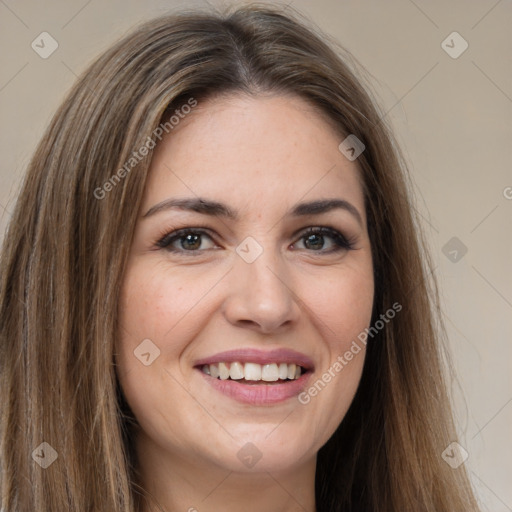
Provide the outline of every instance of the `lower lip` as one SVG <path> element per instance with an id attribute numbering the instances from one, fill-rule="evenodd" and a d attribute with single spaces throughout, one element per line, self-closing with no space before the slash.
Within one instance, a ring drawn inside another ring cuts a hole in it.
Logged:
<path id="1" fill-rule="evenodd" d="M 208 384 L 223 394 L 240 402 L 253 405 L 269 405 L 285 401 L 298 395 L 302 392 L 312 372 L 307 372 L 295 380 L 291 380 L 283 383 L 277 383 L 245 384 L 235 380 L 223 380 L 209 376 L 200 369 L 197 369 L 201 374 Z"/>

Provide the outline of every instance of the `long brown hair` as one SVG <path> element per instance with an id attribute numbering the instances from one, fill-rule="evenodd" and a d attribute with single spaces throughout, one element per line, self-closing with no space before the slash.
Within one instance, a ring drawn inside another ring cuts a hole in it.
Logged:
<path id="1" fill-rule="evenodd" d="M 456 437 L 444 378 L 442 345 L 439 340 L 439 309 L 435 281 L 413 210 L 404 162 L 380 113 L 341 53 L 295 11 L 255 4 L 222 12 L 188 11 L 156 19 L 142 25 L 99 57 L 81 76 L 54 117 L 32 159 L 7 232 L 1 256 L 0 298 L 1 488 L 1 509 L 6 512 L 101 511 L 136 512 L 142 507 L 135 475 L 137 464 L 131 449 L 129 415 L 118 385 L 114 361 L 114 342 L 118 332 L 117 313 L 119 293 L 152 152 L 127 171 L 126 162 L 150 139 L 162 120 L 192 97 L 199 103 L 218 94 L 243 93 L 252 95 L 279 93 L 299 95 L 320 110 L 343 137 L 354 133 L 367 147 L 357 160 L 363 181 L 376 284 L 373 321 L 398 301 L 403 310 L 369 341 L 362 379 L 352 405 L 336 432 L 317 455 L 316 504 L 318 512 L 392 511 L 443 512 L 479 510 L 463 465 L 452 470 L 440 455 Z M 46 470 L 34 461 L 42 449 L 54 455 L 43 441 L 54 449 L 58 457 Z M 112 178 L 125 165 L 123 179 Z"/>

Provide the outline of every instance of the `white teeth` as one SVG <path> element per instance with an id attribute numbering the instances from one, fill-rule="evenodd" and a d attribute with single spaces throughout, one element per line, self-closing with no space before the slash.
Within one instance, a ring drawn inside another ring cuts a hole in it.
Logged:
<path id="1" fill-rule="evenodd" d="M 211 364 L 210 367 L 210 373 L 211 377 L 216 378 L 220 377 L 219 376 L 219 370 L 218 365 L 214 364 Z"/>
<path id="2" fill-rule="evenodd" d="M 229 374 L 231 379 L 235 380 L 239 380 L 244 378 L 244 368 L 242 364 L 238 362 L 232 362 L 230 366 L 230 370 Z"/>
<path id="3" fill-rule="evenodd" d="M 279 379 L 283 380 L 287 379 L 288 375 L 288 365 L 285 363 L 281 363 L 279 366 L 279 371 L 278 369 L 279 375 Z"/>
<path id="4" fill-rule="evenodd" d="M 230 371 L 226 364 L 227 363 L 220 362 L 219 365 L 219 376 L 221 380 L 226 380 L 228 379 L 230 375 Z"/>
<path id="5" fill-rule="evenodd" d="M 261 380 L 262 374 L 262 369 L 261 365 L 254 363 L 245 363 L 244 368 L 244 375 L 246 380 L 256 381 Z"/>
<path id="6" fill-rule="evenodd" d="M 279 379 L 278 367 L 276 363 L 271 363 L 273 364 L 267 364 L 263 365 L 261 373 L 261 380 L 269 382 L 276 381 Z"/>
<path id="7" fill-rule="evenodd" d="M 202 371 L 213 378 L 238 380 L 274 382 L 281 380 L 294 380 L 300 377 L 302 373 L 302 369 L 299 365 L 283 363 L 270 363 L 262 365 L 255 363 L 247 363 L 243 364 L 239 362 L 221 362 L 213 364 L 206 364 L 202 366 Z"/>

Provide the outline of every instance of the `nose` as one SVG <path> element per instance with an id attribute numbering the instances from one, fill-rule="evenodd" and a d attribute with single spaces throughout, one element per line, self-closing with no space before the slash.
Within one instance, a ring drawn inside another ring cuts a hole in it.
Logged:
<path id="1" fill-rule="evenodd" d="M 240 327 L 250 328 L 263 334 L 275 333 L 290 327 L 298 321 L 300 314 L 299 299 L 293 289 L 293 283 L 285 266 L 276 255 L 269 251 L 264 250 L 262 254 L 250 264 L 237 256 L 234 263 L 234 267 L 229 274 L 228 293 L 223 305 L 223 312 L 226 319 L 233 325 Z"/>

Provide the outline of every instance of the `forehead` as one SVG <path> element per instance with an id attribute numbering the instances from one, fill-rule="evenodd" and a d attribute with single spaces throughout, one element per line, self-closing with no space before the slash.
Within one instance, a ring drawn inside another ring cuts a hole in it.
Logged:
<path id="1" fill-rule="evenodd" d="M 288 206 L 302 199 L 341 197 L 349 199 L 362 210 L 364 202 L 359 170 L 356 162 L 348 161 L 338 148 L 343 136 L 318 111 L 302 98 L 295 96 L 275 96 L 253 97 L 237 95 L 212 99 L 201 103 L 179 121 L 178 125 L 157 145 L 149 173 L 144 202 L 144 206 L 173 197 L 207 196 L 230 204 L 237 210 L 250 212 L 251 208 L 262 214 L 261 208 L 264 203 L 267 212 L 280 205 Z"/>

